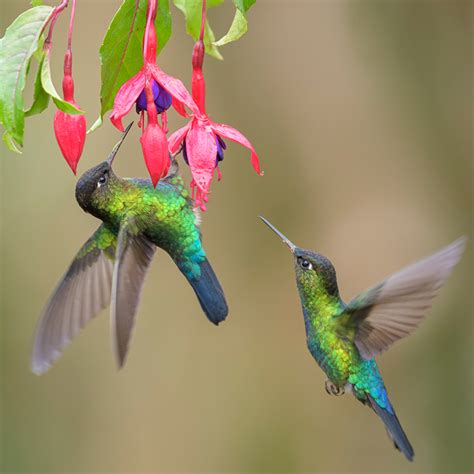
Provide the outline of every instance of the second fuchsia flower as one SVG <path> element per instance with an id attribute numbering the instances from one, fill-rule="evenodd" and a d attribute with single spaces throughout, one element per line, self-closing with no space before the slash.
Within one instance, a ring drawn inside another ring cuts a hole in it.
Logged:
<path id="1" fill-rule="evenodd" d="M 167 137 L 167 122 L 166 111 L 172 104 L 180 114 L 187 116 L 185 106 L 195 113 L 198 109 L 192 98 L 180 80 L 166 74 L 156 65 L 156 34 L 154 25 L 156 14 L 156 0 L 149 0 L 148 4 L 147 21 L 144 37 L 143 53 L 144 65 L 138 73 L 121 86 L 115 98 L 114 105 L 110 120 L 119 130 L 123 131 L 122 118 L 135 106 L 141 117 L 139 124 L 142 128 L 143 132 L 140 140 L 146 164 L 154 185 L 155 186 L 162 177 L 166 176 L 170 163 Z M 158 120 L 158 115 L 161 115 L 161 125 Z M 147 125 L 144 116 L 146 110 Z"/>
<path id="2" fill-rule="evenodd" d="M 227 125 L 213 122 L 205 112 L 205 82 L 202 70 L 204 55 L 204 45 L 203 41 L 206 9 L 206 1 L 203 0 L 200 40 L 194 45 L 192 63 L 193 68 L 192 81 L 192 96 L 198 107 L 198 111 L 192 109 L 192 118 L 186 126 L 173 133 L 169 140 L 169 149 L 172 154 L 177 153 L 182 146 L 183 156 L 191 171 L 193 179 L 191 183 L 192 193 L 196 205 L 205 211 L 211 184 L 215 170 L 217 170 L 219 181 L 221 178 L 219 162 L 223 160 L 225 147 L 224 137 L 242 145 L 251 151 L 251 163 L 257 173 L 262 175 L 257 153 L 247 138 L 237 130 Z"/>

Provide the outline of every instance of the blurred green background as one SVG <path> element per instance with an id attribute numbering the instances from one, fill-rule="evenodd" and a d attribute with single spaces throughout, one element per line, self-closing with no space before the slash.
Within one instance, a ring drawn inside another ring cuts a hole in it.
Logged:
<path id="1" fill-rule="evenodd" d="M 351 397 L 329 398 L 324 389 L 325 377 L 306 350 L 303 321 L 289 253 L 256 216 L 265 215 L 299 245 L 315 249 L 331 258 L 337 268 L 342 295 L 346 300 L 388 274 L 465 234 L 472 236 L 472 167 L 473 3 L 469 1 L 258 1 L 249 13 L 250 30 L 242 40 L 223 49 L 224 63 L 207 57 L 208 111 L 213 119 L 234 125 L 250 138 L 260 154 L 265 177 L 253 174 L 246 150 L 230 143 L 223 166 L 224 181 L 215 184 L 203 225 L 206 250 L 225 289 L 230 307 L 230 318 L 217 329 L 205 320 L 193 293 L 167 256 L 159 251 L 147 280 L 127 366 L 118 373 L 111 351 L 108 312 L 99 315 L 71 345 L 50 372 L 39 378 L 29 371 L 29 358 L 35 326 L 43 305 L 77 250 L 97 226 L 97 221 L 80 210 L 73 197 L 76 180 L 62 158 L 53 136 L 53 108 L 27 122 L 24 155 L 16 156 L 1 148 L 1 324 L 2 472 L 383 472 L 473 471 L 473 402 L 472 243 L 420 330 L 378 360 L 394 406 L 415 450 L 415 463 L 409 464 L 391 445 L 379 420 Z M 99 110 L 99 44 L 119 1 L 78 1 L 74 46 L 76 98 L 92 124 Z M 190 84 L 191 39 L 185 35 L 182 15 L 174 11 L 174 35 L 159 59 L 163 69 Z M 79 173 L 103 160 L 119 136 L 107 120 L 102 128 L 88 137 Z M 114 169 L 121 175 L 146 175 L 136 127 L 121 151 Z M 57 25 L 52 70 L 59 90 L 68 14 Z M 29 4 L 26 0 L 0 0 L 1 32 Z M 224 33 L 232 18 L 231 4 L 208 13 L 218 35 Z M 184 122 L 171 114 L 171 130 Z"/>

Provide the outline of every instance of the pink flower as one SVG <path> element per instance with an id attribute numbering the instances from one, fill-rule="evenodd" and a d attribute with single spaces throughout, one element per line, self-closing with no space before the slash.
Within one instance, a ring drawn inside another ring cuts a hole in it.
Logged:
<path id="1" fill-rule="evenodd" d="M 202 210 L 206 210 L 205 204 L 214 172 L 217 168 L 219 180 L 220 176 L 218 165 L 218 139 L 227 138 L 242 145 L 251 151 L 251 164 L 258 174 L 262 175 L 257 153 L 246 137 L 237 130 L 227 125 L 215 123 L 205 114 L 195 114 L 187 125 L 173 133 L 169 139 L 169 151 L 174 154 L 178 152 L 182 143 L 184 143 L 186 157 L 193 177 L 191 185 L 196 206 L 200 206 Z"/>
<path id="2" fill-rule="evenodd" d="M 251 151 L 251 163 L 257 173 L 262 174 L 257 153 L 247 138 L 237 130 L 227 125 L 213 122 L 205 112 L 205 82 L 202 70 L 204 47 L 202 38 L 194 45 L 193 60 L 192 90 L 193 98 L 199 109 L 197 112 L 193 110 L 192 118 L 186 126 L 173 133 L 169 139 L 169 149 L 172 154 L 177 153 L 182 145 L 184 159 L 189 166 L 193 177 L 191 184 L 192 194 L 195 204 L 203 210 L 207 210 L 205 204 L 208 200 L 207 196 L 210 190 L 210 185 L 215 171 L 217 168 L 218 180 L 222 179 L 218 164 L 222 161 L 226 145 L 222 138 L 227 138 L 244 146 Z M 203 19 L 205 12 L 205 2 L 203 2 Z"/>
<path id="3" fill-rule="evenodd" d="M 139 123 L 143 131 L 141 141 L 145 161 L 154 185 L 167 173 L 170 163 L 167 139 L 166 140 L 167 125 L 166 109 L 172 104 L 178 112 L 184 116 L 188 116 L 185 106 L 195 113 L 199 111 L 191 96 L 180 80 L 168 75 L 159 68 L 156 63 L 156 35 L 154 23 L 157 4 L 156 0 L 149 0 L 148 5 L 147 22 L 144 37 L 143 53 L 144 65 L 138 73 L 122 85 L 115 97 L 113 110 L 110 116 L 111 123 L 123 132 L 122 119 L 135 105 L 141 116 Z M 147 114 L 148 124 L 145 126 L 145 110 Z M 157 115 L 161 114 L 161 126 L 158 121 Z M 144 107 L 146 97 L 146 111 Z"/>
<path id="4" fill-rule="evenodd" d="M 198 111 L 197 107 L 189 93 L 180 80 L 168 75 L 164 72 L 153 62 L 147 62 L 138 73 L 122 85 L 115 98 L 113 110 L 110 116 L 111 123 L 123 132 L 122 118 L 129 113 L 133 106 L 136 105 L 140 95 L 145 88 L 146 80 L 154 81 L 172 97 L 172 104 L 181 115 L 187 116 L 184 106 L 188 107 L 193 113 Z"/>

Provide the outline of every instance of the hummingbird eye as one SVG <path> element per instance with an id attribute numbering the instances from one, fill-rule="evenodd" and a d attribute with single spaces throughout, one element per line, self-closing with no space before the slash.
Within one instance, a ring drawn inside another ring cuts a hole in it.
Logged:
<path id="1" fill-rule="evenodd" d="M 298 260 L 300 267 L 301 267 L 305 270 L 310 270 L 313 268 L 312 263 L 305 259 L 300 257 Z"/>
<path id="2" fill-rule="evenodd" d="M 97 186 L 100 187 L 106 183 L 107 181 L 107 173 L 105 173 L 99 178 Z"/>

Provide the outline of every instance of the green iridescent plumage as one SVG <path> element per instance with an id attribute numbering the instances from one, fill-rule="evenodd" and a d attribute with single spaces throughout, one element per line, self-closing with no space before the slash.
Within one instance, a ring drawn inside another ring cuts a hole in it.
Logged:
<path id="1" fill-rule="evenodd" d="M 385 350 L 393 343 L 411 333 L 420 323 L 442 285 L 461 256 L 464 246 L 464 239 L 460 239 L 437 253 L 412 265 L 389 277 L 380 284 L 361 294 L 346 305 L 340 297 L 335 270 L 331 262 L 325 257 L 309 250 L 298 248 L 266 220 L 261 219 L 286 243 L 294 255 L 296 278 L 304 315 L 308 349 L 327 376 L 326 391 L 331 394 L 340 395 L 348 388 L 359 401 L 373 409 L 382 420 L 396 447 L 402 451 L 409 460 L 413 459 L 414 452 L 400 424 L 388 397 L 386 389 L 374 357 Z"/>
<path id="2" fill-rule="evenodd" d="M 112 169 L 112 162 L 121 141 L 116 146 L 108 160 L 87 171 L 79 180 L 76 187 L 76 197 L 79 204 L 85 211 L 100 219 L 102 223 L 90 239 L 83 245 L 53 293 L 41 317 L 36 336 L 32 359 L 32 368 L 35 373 L 44 373 L 86 323 L 111 302 L 111 317 L 114 343 L 119 366 L 123 365 L 126 355 L 144 279 L 157 247 L 168 253 L 192 287 L 208 319 L 216 325 L 226 318 L 228 310 L 223 291 L 202 247 L 199 217 L 177 171 L 175 162 L 168 176 L 159 182 L 155 189 L 148 179 L 123 179 L 116 176 Z"/>

